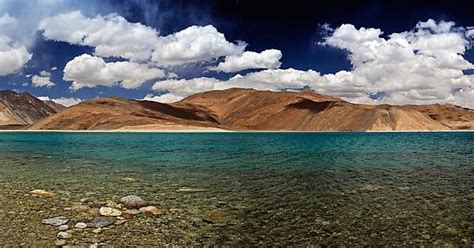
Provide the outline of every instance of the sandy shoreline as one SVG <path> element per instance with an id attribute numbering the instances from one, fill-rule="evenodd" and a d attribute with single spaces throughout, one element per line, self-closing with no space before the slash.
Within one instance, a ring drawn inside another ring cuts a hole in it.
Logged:
<path id="1" fill-rule="evenodd" d="M 419 132 L 426 133 L 430 132 L 443 133 L 449 133 L 456 132 L 454 133 L 474 132 L 474 130 L 405 130 L 383 131 L 315 131 L 306 131 L 284 130 L 244 130 L 246 131 L 238 130 L 212 129 L 114 129 L 112 130 L 0 130 L 0 133 L 13 133 L 17 132 L 32 133 L 38 132 L 53 133 L 415 133 Z"/>

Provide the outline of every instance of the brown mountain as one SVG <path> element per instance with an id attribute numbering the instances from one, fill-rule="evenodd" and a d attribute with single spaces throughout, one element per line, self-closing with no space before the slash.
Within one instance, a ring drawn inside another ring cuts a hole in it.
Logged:
<path id="1" fill-rule="evenodd" d="M 29 128 L 34 129 L 171 129 L 217 128 L 231 130 L 330 131 L 382 131 L 405 130 L 445 130 L 474 129 L 474 111 L 452 105 L 406 105 L 402 106 L 353 104 L 335 97 L 318 94 L 312 91 L 296 92 L 281 92 L 259 91 L 251 89 L 230 89 L 220 91 L 212 91 L 194 95 L 172 104 L 163 104 L 154 102 L 130 100 L 115 98 L 107 98 L 83 102 L 42 120 Z"/>
<path id="2" fill-rule="evenodd" d="M 11 129 L 20 128 L 29 125 L 58 112 L 65 108 L 64 106 L 51 102 L 44 102 L 26 92 L 21 93 L 17 93 L 13 91 L 6 90 L 4 91 L 0 91 L 0 129 Z"/>

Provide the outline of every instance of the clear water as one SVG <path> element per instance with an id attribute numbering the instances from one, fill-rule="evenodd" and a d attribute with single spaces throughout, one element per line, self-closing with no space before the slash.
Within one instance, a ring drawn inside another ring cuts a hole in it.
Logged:
<path id="1" fill-rule="evenodd" d="M 171 220 L 156 222 L 141 228 L 144 233 L 134 234 L 135 240 L 126 240 L 127 235 L 110 232 L 109 244 L 149 245 L 150 239 L 159 237 L 161 243 L 188 245 L 318 245 L 398 245 L 473 246 L 474 231 L 474 133 L 226 133 L 39 133 L 0 133 L 0 181 L 7 183 L 17 184 L 25 190 L 38 188 L 67 193 L 68 198 L 54 204 L 68 205 L 87 195 L 94 194 L 101 200 L 116 200 L 124 195 L 137 194 L 161 207 L 180 211 L 179 217 L 169 215 L 168 219 L 179 218 L 179 226 Z M 209 211 L 220 211 L 223 225 L 211 225 L 199 219 Z M 176 188 L 185 187 L 208 188 L 208 192 L 188 194 L 177 193 Z M 145 231 L 154 228 L 170 230 L 159 234 Z M 138 183 L 125 183 L 123 177 L 140 179 Z"/>

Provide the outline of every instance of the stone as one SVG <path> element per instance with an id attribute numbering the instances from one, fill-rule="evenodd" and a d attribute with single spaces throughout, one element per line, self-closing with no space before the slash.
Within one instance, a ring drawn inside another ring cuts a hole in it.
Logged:
<path id="1" fill-rule="evenodd" d="M 97 234 L 101 233 L 102 229 L 100 228 L 96 228 L 98 229 L 94 229 L 92 232 L 96 234 Z"/>
<path id="2" fill-rule="evenodd" d="M 69 229 L 69 226 L 67 225 L 61 225 L 58 227 L 59 231 L 65 231 Z"/>
<path id="3" fill-rule="evenodd" d="M 141 213 L 140 210 L 134 209 L 128 209 L 122 212 L 122 216 L 126 219 L 130 219 L 134 217 L 136 215 Z"/>
<path id="4" fill-rule="evenodd" d="M 87 212 L 90 208 L 90 207 L 80 204 L 75 204 L 77 205 L 74 205 L 70 208 L 71 210 L 72 211 L 81 213 L 79 212 Z"/>
<path id="5" fill-rule="evenodd" d="M 221 211 L 217 210 L 213 210 L 205 214 L 202 218 L 203 221 L 209 223 L 214 224 L 218 223 L 222 221 L 222 215 Z"/>
<path id="6" fill-rule="evenodd" d="M 91 248 L 98 248 L 99 246 L 99 244 L 95 243 L 93 244 L 92 244 L 88 247 Z"/>
<path id="7" fill-rule="evenodd" d="M 87 228 L 87 224 L 83 222 L 80 222 L 76 223 L 74 227 L 78 229 L 83 229 Z"/>
<path id="8" fill-rule="evenodd" d="M 66 240 L 62 239 L 60 239 L 55 242 L 55 246 L 60 247 L 64 246 L 65 244 L 66 246 Z"/>
<path id="9" fill-rule="evenodd" d="M 365 193 L 377 191 L 381 189 L 382 189 L 382 187 L 377 185 L 367 184 L 360 188 L 361 193 L 362 192 L 367 192 Z"/>
<path id="10" fill-rule="evenodd" d="M 57 235 L 58 238 L 63 239 L 68 239 L 72 238 L 72 234 L 71 234 L 67 232 L 59 232 Z"/>
<path id="11" fill-rule="evenodd" d="M 55 226 L 60 226 L 65 224 L 69 221 L 66 217 L 62 216 L 58 216 L 60 217 L 56 217 L 45 219 L 42 220 L 42 224 L 50 225 Z"/>
<path id="12" fill-rule="evenodd" d="M 114 208 L 108 207 L 101 207 L 99 210 L 99 214 L 103 216 L 119 216 L 123 213 L 119 210 Z"/>
<path id="13" fill-rule="evenodd" d="M 113 224 L 116 225 L 121 225 L 127 222 L 127 220 L 118 220 Z"/>
<path id="14" fill-rule="evenodd" d="M 194 193 L 201 192 L 205 192 L 209 191 L 207 189 L 199 188 L 182 187 L 178 189 L 177 188 L 176 192 L 181 193 Z"/>
<path id="15" fill-rule="evenodd" d="M 123 181 L 132 183 L 133 182 L 137 182 L 140 180 L 133 178 L 129 177 L 125 177 L 120 179 Z"/>
<path id="16" fill-rule="evenodd" d="M 161 215 L 165 213 L 166 211 L 163 209 L 156 208 L 155 206 L 146 206 L 148 207 L 143 207 L 139 209 L 139 211 L 145 214 L 157 215 Z"/>
<path id="17" fill-rule="evenodd" d="M 116 220 L 116 218 L 114 217 L 107 217 L 99 216 L 101 217 L 96 217 L 92 222 L 92 226 L 95 228 L 100 228 L 108 226 L 114 224 L 114 223 Z"/>
<path id="18" fill-rule="evenodd" d="M 147 205 L 147 202 L 138 196 L 134 195 L 130 195 L 123 197 L 118 201 L 126 207 L 129 208 L 133 208 L 137 209 L 141 207 L 143 207 Z"/>
<path id="19" fill-rule="evenodd" d="M 41 189 L 37 189 L 30 191 L 30 194 L 40 196 L 51 197 L 56 195 L 57 194 L 53 192 L 49 192 Z"/>

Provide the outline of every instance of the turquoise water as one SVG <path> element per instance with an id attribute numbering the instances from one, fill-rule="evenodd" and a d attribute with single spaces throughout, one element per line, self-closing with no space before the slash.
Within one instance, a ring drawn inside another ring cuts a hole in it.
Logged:
<path id="1" fill-rule="evenodd" d="M 474 230 L 474 133 L 71 133 L 4 133 L 0 134 L 0 181 L 21 182 L 24 187 L 41 188 L 56 191 L 67 191 L 71 202 L 93 193 L 103 200 L 116 198 L 133 193 L 155 202 L 165 208 L 181 209 L 183 221 L 190 223 L 184 230 L 192 235 L 181 240 L 174 235 L 161 237 L 169 244 L 196 245 L 214 244 L 229 245 L 402 245 L 473 245 Z M 211 228 L 195 219 L 212 210 L 221 211 L 224 225 Z M 205 188 L 208 192 L 189 194 L 176 193 L 179 187 Z M 138 183 L 124 183 L 124 176 L 139 179 Z M 164 228 L 182 228 L 170 226 Z"/>

